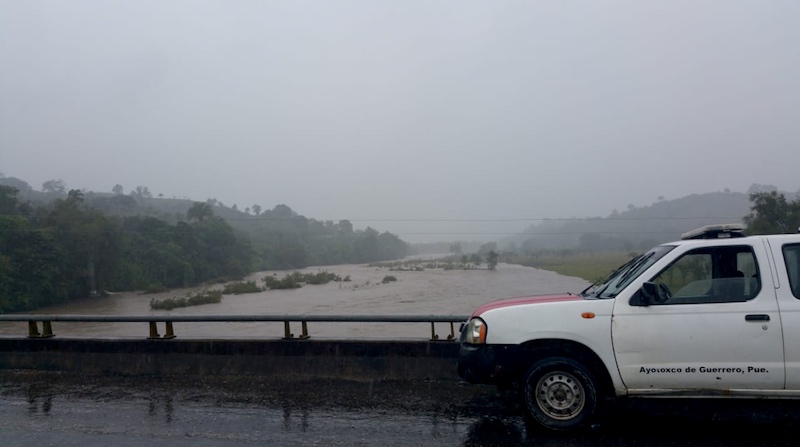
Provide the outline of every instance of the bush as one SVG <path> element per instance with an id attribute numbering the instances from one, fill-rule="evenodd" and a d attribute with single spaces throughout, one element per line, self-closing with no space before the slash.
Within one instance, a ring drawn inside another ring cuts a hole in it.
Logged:
<path id="1" fill-rule="evenodd" d="M 199 292 L 193 295 L 188 295 L 185 297 L 176 297 L 160 300 L 151 299 L 150 304 L 150 308 L 154 310 L 171 310 L 175 308 L 193 306 L 221 302 L 223 293 L 217 289 L 213 291 L 209 291 Z"/>
<path id="2" fill-rule="evenodd" d="M 331 281 L 350 281 L 349 276 L 343 279 L 336 274 L 324 271 L 316 273 L 308 273 L 304 274 L 300 272 L 295 272 L 288 274 L 282 279 L 278 279 L 274 275 L 263 278 L 267 286 L 270 290 L 277 289 L 291 289 L 301 287 L 303 283 L 307 284 L 316 285 L 325 284 Z"/>
<path id="3" fill-rule="evenodd" d="M 293 274 L 287 274 L 283 279 L 279 279 L 273 276 L 268 276 L 264 278 L 265 283 L 267 288 L 271 290 L 282 289 L 292 289 L 299 288 L 302 286 Z"/>
<path id="4" fill-rule="evenodd" d="M 250 293 L 258 293 L 264 290 L 256 284 L 255 281 L 248 281 L 246 282 L 238 282 L 226 285 L 222 291 L 223 294 L 232 294 L 236 295 Z"/>
<path id="5" fill-rule="evenodd" d="M 325 284 L 332 281 L 342 281 L 342 278 L 335 274 L 324 271 L 313 274 L 307 274 L 303 275 L 304 281 L 308 284 L 317 285 L 321 284 Z"/>
<path id="6" fill-rule="evenodd" d="M 394 276 L 388 275 L 384 277 L 382 281 L 382 284 L 387 284 L 391 282 L 396 282 L 397 280 L 398 279 Z"/>

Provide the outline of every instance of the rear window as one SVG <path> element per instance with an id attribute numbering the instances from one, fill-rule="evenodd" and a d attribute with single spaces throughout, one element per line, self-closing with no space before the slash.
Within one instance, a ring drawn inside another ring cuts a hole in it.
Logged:
<path id="1" fill-rule="evenodd" d="M 792 244 L 788 245 L 784 245 L 782 249 L 791 289 L 793 294 L 796 298 L 800 299 L 800 244 Z"/>

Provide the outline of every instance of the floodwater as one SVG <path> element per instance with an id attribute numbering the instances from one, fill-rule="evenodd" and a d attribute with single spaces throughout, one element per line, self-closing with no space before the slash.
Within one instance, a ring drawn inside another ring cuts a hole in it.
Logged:
<path id="1" fill-rule="evenodd" d="M 108 297 L 80 299 L 62 305 L 41 309 L 30 313 L 58 315 L 421 315 L 468 315 L 479 305 L 495 299 L 552 293 L 579 292 L 588 285 L 583 279 L 561 276 L 554 272 L 516 265 L 500 264 L 494 272 L 484 269 L 462 270 L 427 269 L 423 271 L 391 271 L 387 268 L 362 265 L 344 265 L 306 268 L 298 271 L 305 273 L 324 271 L 351 278 L 350 282 L 333 282 L 322 285 L 308 285 L 292 290 L 270 290 L 254 294 L 225 295 L 220 303 L 180 308 L 169 311 L 150 310 L 149 301 L 184 296 L 201 288 L 174 290 L 160 294 L 116 293 Z M 312 338 L 369 338 L 426 339 L 431 337 L 430 323 L 310 323 L 307 327 Z M 246 323 L 174 323 L 177 337 L 228 338 L 281 338 L 284 333 L 283 322 L 250 322 Z M 81 323 L 55 322 L 52 330 L 59 336 L 82 337 L 140 337 L 149 335 L 147 323 Z M 27 323 L 0 322 L 0 335 L 27 335 Z M 263 276 L 275 274 L 280 278 L 292 271 L 257 272 L 247 278 L 263 286 Z M 442 339 L 450 334 L 449 323 L 437 323 L 436 332 Z M 396 277 L 398 281 L 381 284 L 387 274 Z M 291 331 L 298 336 L 301 329 L 296 322 Z M 216 289 L 223 288 L 221 284 L 209 288 Z"/>

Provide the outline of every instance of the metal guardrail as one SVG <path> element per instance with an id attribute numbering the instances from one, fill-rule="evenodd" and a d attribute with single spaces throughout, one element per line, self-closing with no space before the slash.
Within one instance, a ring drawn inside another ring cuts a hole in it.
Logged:
<path id="1" fill-rule="evenodd" d="M 366 323 L 431 323 L 431 341 L 439 341 L 440 337 L 435 330 L 435 323 L 449 323 L 451 333 L 445 338 L 448 342 L 456 339 L 454 323 L 466 322 L 468 315 L 430 315 L 426 316 L 416 315 L 50 315 L 16 314 L 14 315 L 0 315 L 0 321 L 28 322 L 28 338 L 50 338 L 55 336 L 52 327 L 52 322 L 93 322 L 128 323 L 145 322 L 149 324 L 149 334 L 148 339 L 155 340 L 171 339 L 176 337 L 173 323 L 178 322 L 196 323 L 209 322 L 284 322 L 284 339 L 293 339 L 294 335 L 290 329 L 290 322 L 300 322 L 302 333 L 297 338 L 302 340 L 309 339 L 308 322 L 343 323 L 347 322 Z M 159 334 L 156 323 L 165 322 L 165 332 L 163 336 Z M 38 322 L 42 322 L 42 332 L 39 331 Z"/>

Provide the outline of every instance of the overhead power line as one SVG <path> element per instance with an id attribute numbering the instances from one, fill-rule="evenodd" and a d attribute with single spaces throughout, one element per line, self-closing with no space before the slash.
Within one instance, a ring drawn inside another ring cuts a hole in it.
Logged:
<path id="1" fill-rule="evenodd" d="M 87 231 L 81 230 L 71 230 L 47 228 L 36 228 L 34 229 L 0 229 L 0 233 L 48 232 L 57 234 L 60 233 L 85 233 L 98 234 L 115 233 L 119 232 L 124 233 L 154 234 L 185 233 L 192 233 L 192 231 L 186 231 L 173 229 L 153 230 L 144 231 L 140 230 L 128 230 L 124 229 L 114 230 Z M 587 231 L 563 232 L 551 231 L 553 232 L 389 232 L 397 236 L 412 235 L 515 235 L 526 236 L 549 235 L 584 235 Z M 673 234 L 680 233 L 680 231 L 674 230 L 665 230 L 663 231 L 590 231 L 593 233 L 603 235 L 640 235 Z"/>
<path id="2" fill-rule="evenodd" d="M 689 216 L 685 217 L 665 216 L 636 218 L 626 217 L 606 217 L 562 218 L 512 218 L 490 219 L 400 219 L 379 218 L 373 219 L 325 219 L 305 218 L 310 221 L 323 222 L 334 222 L 345 221 L 362 223 L 369 222 L 386 222 L 409 223 L 417 222 L 426 223 L 470 223 L 493 222 L 523 222 L 548 221 L 552 222 L 585 221 L 611 222 L 626 221 L 672 221 L 708 219 L 723 220 L 739 220 L 744 216 Z M 277 222 L 290 222 L 297 221 L 298 217 L 286 218 L 275 218 L 258 216 L 229 218 L 216 215 L 227 221 L 254 221 Z M 163 220 L 161 216 L 139 214 L 128 216 L 106 215 L 108 217 L 126 218 L 131 217 L 151 217 Z M 73 220 L 85 220 L 85 217 L 78 216 L 73 218 L 59 218 L 60 221 Z M 12 214 L 0 214 L 0 217 L 26 217 Z"/>

